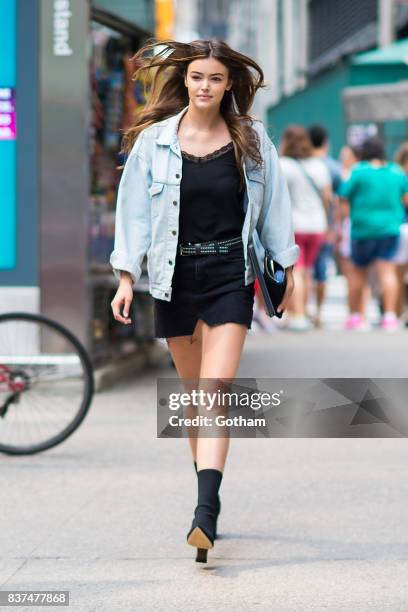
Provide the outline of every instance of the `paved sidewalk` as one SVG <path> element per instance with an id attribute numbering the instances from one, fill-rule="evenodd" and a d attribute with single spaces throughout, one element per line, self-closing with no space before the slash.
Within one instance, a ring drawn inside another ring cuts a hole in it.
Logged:
<path id="1" fill-rule="evenodd" d="M 367 319 L 371 326 L 370 331 L 344 331 L 344 323 L 348 314 L 346 298 L 346 282 L 343 276 L 331 276 L 328 281 L 326 298 L 322 311 L 322 328 L 304 332 L 291 332 L 283 329 L 283 322 L 272 318 L 272 333 L 268 334 L 256 330 L 256 325 L 248 334 L 240 372 L 241 376 L 281 378 L 311 377 L 320 378 L 328 377 L 341 378 L 408 378 L 407 348 L 408 344 L 408 329 L 402 326 L 394 334 L 386 333 L 378 327 L 380 315 L 377 304 L 371 299 L 367 307 Z M 312 298 L 309 305 L 310 313 L 315 313 L 315 305 Z"/>
<path id="2" fill-rule="evenodd" d="M 68 589 L 71 594 L 70 610 L 77 612 L 260 611 L 405 612 L 408 608 L 408 485 L 406 475 L 408 447 L 406 439 L 309 439 L 233 440 L 221 489 L 223 507 L 219 523 L 220 535 L 206 565 L 194 563 L 194 550 L 185 543 L 195 504 L 196 477 L 186 440 L 160 440 L 156 438 L 156 375 L 175 375 L 172 369 L 145 375 L 130 383 L 97 395 L 90 413 L 79 431 L 63 445 L 43 454 L 24 458 L 0 456 L 3 528 L 0 532 L 0 583 L 2 589 Z M 249 338 L 240 370 L 241 376 L 260 376 L 256 364 L 282 357 L 282 344 L 256 336 Z"/>
<path id="3" fill-rule="evenodd" d="M 314 330 L 305 333 L 278 331 L 268 334 L 256 332 L 248 334 L 239 372 L 241 376 L 252 377 L 282 378 L 310 377 L 321 378 L 325 377 L 352 378 L 408 378 L 408 329 L 404 329 L 394 334 L 388 334 L 378 329 L 367 333 L 357 332 Z"/>

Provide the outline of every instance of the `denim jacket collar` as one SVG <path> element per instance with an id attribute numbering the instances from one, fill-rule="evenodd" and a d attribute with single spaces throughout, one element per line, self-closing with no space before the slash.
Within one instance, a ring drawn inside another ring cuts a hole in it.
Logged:
<path id="1" fill-rule="evenodd" d="M 181 158 L 178 136 L 178 128 L 182 117 L 188 109 L 188 105 L 176 114 L 164 120 L 164 124 L 160 134 L 156 142 L 160 145 L 168 145 Z M 247 169 L 252 170 L 255 163 L 244 154 L 243 159 L 244 173 Z"/>
<path id="2" fill-rule="evenodd" d="M 178 113 L 168 118 L 166 124 L 163 128 L 159 137 L 157 140 L 157 144 L 164 145 L 174 145 L 178 143 L 178 127 L 183 114 L 186 112 L 189 107 L 188 105 Z"/>

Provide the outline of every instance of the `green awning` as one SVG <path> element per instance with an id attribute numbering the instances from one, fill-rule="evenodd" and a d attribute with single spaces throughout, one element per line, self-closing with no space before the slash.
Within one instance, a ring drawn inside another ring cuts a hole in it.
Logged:
<path id="1" fill-rule="evenodd" d="M 98 9 L 109 12 L 114 16 L 131 24 L 149 33 L 154 32 L 154 0 L 92 0 L 91 3 L 92 8 Z"/>
<path id="2" fill-rule="evenodd" d="M 358 54 L 353 57 L 352 62 L 353 65 L 378 65 L 401 64 L 408 65 L 408 38 L 405 38 L 386 47 Z"/>

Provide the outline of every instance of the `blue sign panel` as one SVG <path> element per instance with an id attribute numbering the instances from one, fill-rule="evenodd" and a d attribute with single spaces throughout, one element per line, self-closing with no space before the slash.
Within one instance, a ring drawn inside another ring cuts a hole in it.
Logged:
<path id="1" fill-rule="evenodd" d="M 0 55 L 1 59 L 0 66 L 0 166 L 1 170 L 0 179 L 0 212 L 1 216 L 0 231 L 0 269 L 13 269 L 16 265 L 16 125 L 15 102 L 16 68 L 16 0 L 2 0 L 2 17 L 0 21 Z"/>

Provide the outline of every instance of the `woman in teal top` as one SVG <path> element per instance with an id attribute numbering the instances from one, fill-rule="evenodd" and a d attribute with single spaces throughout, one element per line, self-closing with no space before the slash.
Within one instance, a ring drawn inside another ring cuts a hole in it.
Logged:
<path id="1" fill-rule="evenodd" d="M 353 312 L 358 314 L 362 291 L 367 282 L 367 273 L 370 265 L 375 264 L 381 288 L 384 307 L 384 316 L 382 322 L 383 329 L 390 331 L 397 329 L 396 308 L 398 285 L 393 259 L 398 249 L 400 228 L 404 218 L 404 201 L 408 199 L 408 184 L 405 174 L 397 164 L 386 162 L 383 143 L 375 137 L 364 142 L 361 153 L 361 161 L 355 165 L 350 177 L 340 188 L 340 196 L 348 205 L 351 222 L 351 259 L 354 266 L 350 300 Z"/>

